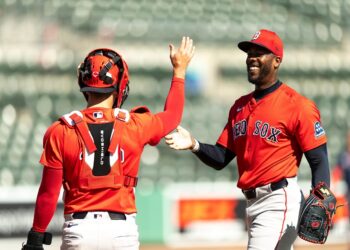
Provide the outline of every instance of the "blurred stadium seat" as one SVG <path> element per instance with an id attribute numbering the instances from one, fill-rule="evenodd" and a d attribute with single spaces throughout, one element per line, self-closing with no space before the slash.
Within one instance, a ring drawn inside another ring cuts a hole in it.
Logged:
<path id="1" fill-rule="evenodd" d="M 145 59 L 131 56 L 129 65 L 131 73 L 131 94 L 124 108 L 147 104 L 153 112 L 162 111 L 171 75 L 171 70 L 163 65 L 164 59 L 157 57 L 157 46 L 165 47 L 169 41 L 177 41 L 182 35 L 190 35 L 198 44 L 198 54 L 213 50 L 225 60 L 203 62 L 214 67 L 213 85 L 207 90 L 187 97 L 182 125 L 195 132 L 196 137 L 203 142 L 214 143 L 225 124 L 230 106 L 237 95 L 245 94 L 241 90 L 249 89 L 245 74 L 245 64 L 233 52 L 233 47 L 238 41 L 248 39 L 259 28 L 264 27 L 276 30 L 284 40 L 287 55 L 281 71 L 281 79 L 319 104 L 324 125 L 329 136 L 329 151 L 331 164 L 335 163 L 337 155 L 344 143 L 342 139 L 350 127 L 349 110 L 350 100 L 349 59 L 341 52 L 346 46 L 345 38 L 349 35 L 350 0 L 331 1 L 323 0 L 275 0 L 271 1 L 255 0 L 197 0 L 185 1 L 157 0 L 151 2 L 144 0 L 109 1 L 67 0 L 1 0 L 0 4 L 1 14 L 0 75 L 0 186 L 17 185 L 34 185 L 39 183 L 41 170 L 38 162 L 41 152 L 43 135 L 49 124 L 63 114 L 75 109 L 84 109 L 84 100 L 75 82 L 76 67 L 87 50 L 101 44 L 113 45 L 120 44 L 133 50 L 145 49 L 154 53 Z M 144 153 L 140 169 L 141 185 L 150 185 L 181 181 L 207 181 L 234 180 L 237 176 L 234 162 L 221 172 L 207 168 L 189 153 L 171 151 L 162 142 L 156 150 Z M 231 91 L 222 94 L 218 89 L 226 87 Z M 302 177 L 308 177 L 307 173 L 302 173 Z M 230 50 L 225 50 L 226 46 L 230 46 Z"/>

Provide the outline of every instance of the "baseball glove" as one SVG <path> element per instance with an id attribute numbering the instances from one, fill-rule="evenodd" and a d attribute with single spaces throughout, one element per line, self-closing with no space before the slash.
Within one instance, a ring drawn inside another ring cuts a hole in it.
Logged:
<path id="1" fill-rule="evenodd" d="M 336 198 L 324 182 L 319 182 L 318 185 L 311 190 L 310 195 L 306 200 L 300 216 L 300 220 L 298 232 L 299 237 L 305 240 L 313 243 L 324 244 L 326 241 L 330 228 L 332 224 L 332 220 L 336 210 Z"/>

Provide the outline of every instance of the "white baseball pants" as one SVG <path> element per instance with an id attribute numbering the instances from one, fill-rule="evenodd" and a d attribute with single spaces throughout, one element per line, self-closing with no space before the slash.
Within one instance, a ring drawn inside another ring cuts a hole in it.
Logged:
<path id="1" fill-rule="evenodd" d="M 65 222 L 63 228 L 63 232 L 61 250 L 135 250 L 139 250 L 138 228 L 136 222 L 136 214 L 126 215 L 126 220 L 112 220 L 107 212 L 88 212 L 84 219 L 75 219 L 70 215 L 65 215 Z"/>
<path id="2" fill-rule="evenodd" d="M 297 236 L 297 231 L 300 211 L 304 201 L 304 197 L 300 188 L 297 183 L 297 178 L 287 178 L 288 186 L 271 192 L 270 185 L 263 186 L 256 189 L 257 193 L 257 197 L 255 199 L 247 200 L 247 206 L 246 210 L 248 231 L 248 243 L 247 250 L 293 250 L 293 243 Z"/>

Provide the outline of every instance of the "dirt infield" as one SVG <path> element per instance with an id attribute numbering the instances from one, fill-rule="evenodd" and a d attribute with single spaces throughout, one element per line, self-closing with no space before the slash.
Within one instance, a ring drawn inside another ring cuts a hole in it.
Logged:
<path id="1" fill-rule="evenodd" d="M 140 246 L 140 250 L 246 250 L 246 247 L 233 247 L 235 246 L 227 247 L 220 247 L 202 248 L 204 247 L 196 248 L 188 248 L 190 247 L 182 248 L 173 248 L 162 245 L 148 245 L 144 244 Z M 350 250 L 350 246 L 348 247 L 344 244 L 335 245 L 333 244 L 328 244 L 324 245 L 299 245 L 294 247 L 294 250 Z M 16 250 L 20 248 L 24 239 L 0 239 L 0 249 L 12 250 Z M 55 241 L 54 245 L 49 246 L 45 246 L 45 250 L 59 250 L 60 241 Z"/>
<path id="2" fill-rule="evenodd" d="M 141 244 L 140 250 L 246 250 L 246 247 L 242 246 L 238 247 L 237 246 L 221 247 L 198 247 L 194 248 L 190 247 L 175 248 L 162 245 L 153 245 Z M 348 246 L 345 244 L 334 244 L 328 243 L 325 245 L 318 245 L 305 243 L 302 241 L 298 241 L 300 242 L 294 248 L 294 250 L 350 250 L 350 245 Z M 0 239 L 0 250 L 17 250 L 21 247 L 22 243 L 26 238 L 9 238 L 7 239 Z M 59 237 L 54 237 L 53 244 L 49 246 L 45 246 L 45 250 L 56 250 L 60 249 L 60 244 L 61 242 Z"/>

